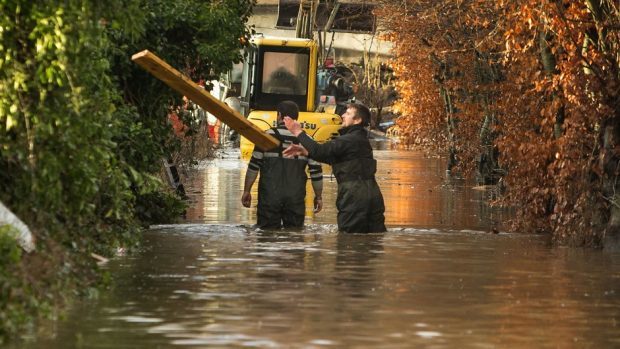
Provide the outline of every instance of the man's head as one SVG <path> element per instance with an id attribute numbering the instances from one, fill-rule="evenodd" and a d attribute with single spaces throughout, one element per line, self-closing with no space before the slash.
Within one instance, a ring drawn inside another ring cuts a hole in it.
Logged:
<path id="1" fill-rule="evenodd" d="M 352 126 L 357 124 L 361 124 L 363 126 L 368 126 L 370 121 L 370 117 L 371 115 L 369 110 L 365 105 L 355 103 L 347 104 L 347 111 L 342 115 L 343 121 L 343 127 Z"/>
<path id="2" fill-rule="evenodd" d="M 297 120 L 299 115 L 299 109 L 296 103 L 292 101 L 287 100 L 279 103 L 276 108 L 278 116 L 278 122 L 282 121 L 282 120 L 285 116 L 289 116 L 291 118 L 295 120 Z"/>

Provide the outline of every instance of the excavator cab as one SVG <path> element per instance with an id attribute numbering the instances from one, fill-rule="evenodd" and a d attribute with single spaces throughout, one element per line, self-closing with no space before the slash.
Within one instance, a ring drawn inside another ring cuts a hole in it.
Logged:
<path id="1" fill-rule="evenodd" d="M 308 39 L 278 38 L 268 38 L 261 36 L 256 36 L 251 41 L 250 57 L 247 69 L 250 75 L 247 80 L 250 84 L 247 97 L 252 110 L 275 110 L 276 105 L 283 100 L 290 100 L 296 102 L 301 111 L 313 111 L 316 80 L 317 59 L 315 42 Z"/>
<path id="2" fill-rule="evenodd" d="M 337 136 L 342 120 L 340 116 L 336 114 L 316 111 L 317 79 L 317 45 L 315 41 L 310 39 L 268 37 L 261 35 L 255 35 L 250 41 L 248 54 L 244 63 L 241 88 L 241 97 L 242 103 L 247 105 L 249 112 L 247 116 L 248 120 L 264 130 L 277 125 L 277 116 L 276 107 L 279 102 L 286 100 L 294 101 L 300 108 L 299 122 L 307 133 L 320 143 Z M 251 155 L 254 145 L 242 136 L 240 143 L 242 158 L 248 159 Z"/>
<path id="3" fill-rule="evenodd" d="M 315 29 L 320 28 L 325 33 L 331 30 L 349 32 L 370 32 L 375 28 L 376 22 L 372 13 L 373 5 L 341 2 L 337 0 L 279 0 L 276 28 L 285 29 L 295 29 L 296 38 L 267 37 L 260 34 L 252 36 L 244 65 L 240 101 L 231 101 L 230 105 L 237 105 L 250 121 L 263 130 L 277 125 L 276 107 L 279 102 L 289 100 L 296 102 L 300 108 L 299 122 L 308 134 L 320 143 L 337 136 L 342 120 L 337 112 L 342 111 L 353 96 L 352 87 L 333 63 L 327 64 L 328 59 L 319 54 L 318 43 L 313 39 Z M 242 158 L 249 158 L 255 146 L 242 136 L 240 143 Z M 324 62 L 318 62 L 318 56 L 323 57 Z"/>

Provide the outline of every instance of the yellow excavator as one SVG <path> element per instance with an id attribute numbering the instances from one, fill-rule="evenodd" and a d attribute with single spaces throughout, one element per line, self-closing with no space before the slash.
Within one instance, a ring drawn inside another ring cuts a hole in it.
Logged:
<path id="1" fill-rule="evenodd" d="M 300 110 L 299 121 L 306 132 L 320 143 L 337 136 L 342 120 L 339 115 L 347 101 L 353 97 L 353 89 L 338 72 L 330 60 L 319 61 L 319 48 L 317 43 L 312 37 L 313 14 L 318 6 L 318 0 L 301 0 L 299 6 L 299 11 L 295 38 L 272 37 L 259 34 L 252 36 L 244 62 L 241 78 L 240 97 L 228 97 L 225 102 L 234 109 L 247 116 L 247 120 L 264 130 L 276 126 L 277 118 L 276 107 L 279 102 L 289 100 L 296 102 Z M 248 159 L 251 155 L 254 145 L 243 136 L 240 140 L 241 158 Z"/>

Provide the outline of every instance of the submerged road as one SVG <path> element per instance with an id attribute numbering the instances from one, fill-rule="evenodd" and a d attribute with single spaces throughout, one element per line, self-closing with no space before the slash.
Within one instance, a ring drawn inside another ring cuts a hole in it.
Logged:
<path id="1" fill-rule="evenodd" d="M 474 184 L 447 176 L 445 168 L 445 159 L 437 157 L 427 157 L 421 152 L 385 150 L 375 150 L 375 156 L 378 161 L 377 180 L 384 196 L 386 208 L 386 225 L 394 227 L 414 227 L 485 231 L 489 231 L 500 224 L 507 215 L 504 211 L 490 208 L 487 203 L 489 197 L 493 194 L 492 190 L 472 190 Z M 187 191 L 192 205 L 187 214 L 187 223 L 236 223 L 253 225 L 256 221 L 256 203 L 258 182 L 254 185 L 252 193 L 253 204 L 251 209 L 245 208 L 240 203 L 247 163 L 239 158 L 239 152 L 235 150 L 221 152 L 220 158 L 202 163 L 193 175 Z M 306 224 L 333 224 L 335 229 L 336 215 L 335 201 L 337 184 L 329 166 L 324 166 L 325 177 L 323 198 L 324 210 L 316 215 L 311 211 L 313 197 L 311 185 L 308 180 L 306 207 Z"/>
<path id="2" fill-rule="evenodd" d="M 255 209 L 242 208 L 239 201 L 245 166 L 234 152 L 202 165 L 187 188 L 193 205 L 184 224 L 158 226 L 146 233 L 143 247 L 137 254 L 115 258 L 105 266 L 114 277 L 113 287 L 96 299 L 77 302 L 64 319 L 43 326 L 40 334 L 10 348 L 455 348 L 611 348 L 620 346 L 620 253 L 595 250 L 552 248 L 543 236 L 520 234 L 489 234 L 492 227 L 498 227 L 507 214 L 484 204 L 490 192 L 475 190 L 465 181 L 446 178 L 442 158 L 428 158 L 418 152 L 378 151 L 379 179 L 386 201 L 387 234 L 352 235 L 335 233 L 335 181 L 326 180 L 324 212 L 307 218 L 307 227 L 300 232 L 254 230 Z"/>

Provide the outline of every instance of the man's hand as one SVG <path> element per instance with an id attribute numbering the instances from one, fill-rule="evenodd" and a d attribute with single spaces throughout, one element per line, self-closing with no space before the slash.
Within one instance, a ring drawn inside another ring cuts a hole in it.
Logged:
<path id="1" fill-rule="evenodd" d="M 252 197 L 250 192 L 248 192 L 244 191 L 242 196 L 241 201 L 243 206 L 249 208 L 251 204 L 251 201 Z"/>
<path id="2" fill-rule="evenodd" d="M 314 208 L 313 212 L 315 213 L 319 213 L 322 209 L 323 205 L 323 202 L 321 197 L 315 197 L 314 200 Z"/>
<path id="3" fill-rule="evenodd" d="M 283 119 L 283 120 L 287 129 L 295 136 L 297 136 L 302 133 L 302 129 L 300 124 L 295 120 L 287 116 L 286 115 Z"/>
<path id="4" fill-rule="evenodd" d="M 304 156 L 308 156 L 308 151 L 301 145 L 295 144 L 291 144 L 285 149 L 284 149 L 282 153 L 284 157 Z"/>

